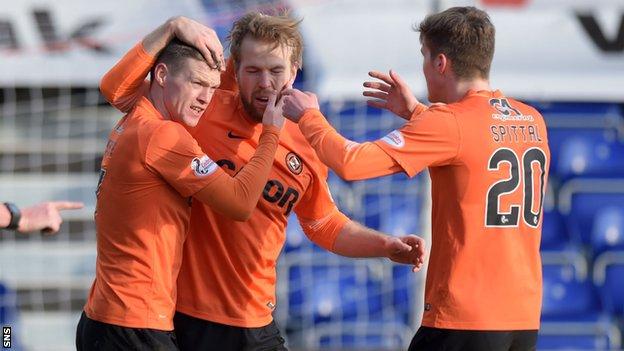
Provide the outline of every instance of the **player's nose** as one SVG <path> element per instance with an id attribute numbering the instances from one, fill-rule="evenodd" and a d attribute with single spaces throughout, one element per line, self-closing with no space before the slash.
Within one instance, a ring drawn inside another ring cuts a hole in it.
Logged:
<path id="1" fill-rule="evenodd" d="M 259 83 L 259 87 L 263 89 L 271 88 L 272 86 L 271 76 L 270 76 L 269 72 L 262 72 L 260 75 L 258 85 Z"/>
<path id="2" fill-rule="evenodd" d="M 204 105 L 207 105 L 210 101 L 210 99 L 212 95 L 212 88 L 208 87 L 204 87 L 200 92 L 197 97 L 198 102 L 199 102 Z"/>

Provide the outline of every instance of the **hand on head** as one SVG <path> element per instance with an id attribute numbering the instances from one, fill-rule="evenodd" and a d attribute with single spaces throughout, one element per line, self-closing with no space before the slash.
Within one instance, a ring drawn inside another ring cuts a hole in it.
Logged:
<path id="1" fill-rule="evenodd" d="M 202 54 L 211 68 L 216 69 L 225 70 L 225 62 L 223 52 L 223 47 L 215 31 L 212 29 L 200 23 L 188 18 L 180 16 L 173 19 L 175 36 L 182 41 L 197 48 Z"/>

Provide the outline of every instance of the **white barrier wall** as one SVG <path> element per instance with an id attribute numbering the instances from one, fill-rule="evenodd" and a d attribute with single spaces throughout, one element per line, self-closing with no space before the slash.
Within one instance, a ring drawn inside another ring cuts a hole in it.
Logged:
<path id="1" fill-rule="evenodd" d="M 418 96 L 426 96 L 425 86 L 420 67 L 422 63 L 418 34 L 410 28 L 434 9 L 457 5 L 473 4 L 488 10 L 497 29 L 497 44 L 492 76 L 493 86 L 519 98 L 624 101 L 624 0 L 491 0 L 471 1 L 449 0 L 427 1 L 399 0 L 384 1 L 366 0 L 291 0 L 290 4 L 304 20 L 302 25 L 306 42 L 305 65 L 309 87 L 323 96 L 352 97 L 360 95 L 362 82 L 368 70 L 393 68 L 406 78 Z M 145 34 L 172 15 L 186 15 L 226 29 L 239 12 L 224 12 L 225 5 L 214 6 L 218 1 L 186 0 L 180 1 L 148 0 L 89 2 L 77 0 L 21 0 L 0 8 L 0 86 L 33 85 L 95 85 L 103 74 L 122 54 Z"/>

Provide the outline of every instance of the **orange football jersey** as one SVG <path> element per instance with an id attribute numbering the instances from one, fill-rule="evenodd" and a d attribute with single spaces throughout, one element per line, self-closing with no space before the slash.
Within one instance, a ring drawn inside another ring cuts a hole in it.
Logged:
<path id="1" fill-rule="evenodd" d="M 260 327 L 268 325 L 272 320 L 272 312 L 275 306 L 276 261 L 285 241 L 285 229 L 289 214 L 294 212 L 311 240 L 330 250 L 337 235 L 348 220 L 336 207 L 331 197 L 326 181 L 328 170 L 319 160 L 295 124 L 287 121 L 281 133 L 275 160 L 262 196 L 251 218 L 246 222 L 237 222 L 224 217 L 197 201 L 193 202 L 189 232 L 184 247 L 184 255 L 178 279 L 177 311 L 199 318 L 238 327 Z M 201 147 L 226 173 L 235 174 L 247 163 L 257 147 L 262 125 L 248 118 L 237 92 L 217 90 L 198 126 L 190 131 Z M 154 60 L 139 43 L 102 79 L 101 90 L 111 103 L 121 109 L 132 105 L 144 89 L 144 80 Z"/>
<path id="2" fill-rule="evenodd" d="M 88 317 L 98 321 L 128 327 L 171 330 L 176 297 L 176 279 L 182 255 L 182 250 L 190 215 L 190 197 L 217 179 L 220 171 L 215 163 L 206 156 L 185 128 L 179 123 L 163 119 L 147 98 L 141 98 L 133 111 L 122 119 L 111 132 L 102 163 L 102 169 L 97 190 L 96 224 L 97 234 L 97 249 L 96 278 L 89 295 L 85 310 Z"/>
<path id="3" fill-rule="evenodd" d="M 333 130 L 317 110 L 307 110 L 300 122 L 300 128 L 323 162 L 348 179 L 364 179 L 403 171 L 412 177 L 428 166 L 432 185 L 432 241 L 426 285 L 423 325 L 437 328 L 479 330 L 526 330 L 539 328 L 542 293 L 541 264 L 539 251 L 542 211 L 550 158 L 545 124 L 541 115 L 534 108 L 504 96 L 500 91 L 471 91 L 459 102 L 417 111 L 403 127 L 374 142 L 356 143 L 345 139 Z"/>

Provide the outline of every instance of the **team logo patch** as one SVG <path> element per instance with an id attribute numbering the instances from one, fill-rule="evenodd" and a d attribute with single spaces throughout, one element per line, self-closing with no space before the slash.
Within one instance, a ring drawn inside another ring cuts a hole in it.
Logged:
<path id="1" fill-rule="evenodd" d="M 286 155 L 286 159 L 285 159 L 287 167 L 288 167 L 291 172 L 297 175 L 301 174 L 301 173 L 303 169 L 303 165 L 301 160 L 299 156 L 292 152 L 291 152 Z"/>
<path id="2" fill-rule="evenodd" d="M 197 177 L 204 177 L 209 175 L 216 171 L 218 165 L 210 159 L 207 155 L 203 155 L 202 157 L 198 157 L 194 158 L 191 162 L 191 168 Z"/>
<path id="3" fill-rule="evenodd" d="M 512 106 L 507 99 L 503 98 L 494 98 L 489 100 L 489 104 L 498 112 L 492 114 L 492 118 L 503 121 L 532 121 L 534 120 L 533 116 L 529 115 L 524 115 L 517 109 Z"/>
<path id="4" fill-rule="evenodd" d="M 391 146 L 397 148 L 402 148 L 405 144 L 404 138 L 400 131 L 396 130 L 394 130 L 382 138 L 381 140 L 385 142 Z"/>

